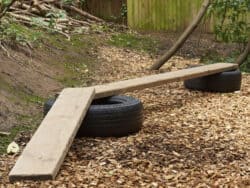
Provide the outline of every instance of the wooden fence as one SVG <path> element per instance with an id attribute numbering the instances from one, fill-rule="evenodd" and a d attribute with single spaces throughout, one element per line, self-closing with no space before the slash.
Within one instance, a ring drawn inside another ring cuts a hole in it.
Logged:
<path id="1" fill-rule="evenodd" d="M 203 1 L 201 0 L 127 0 L 128 18 L 128 25 L 132 28 L 146 30 L 150 30 L 179 31 L 183 31 L 189 24 L 194 17 L 198 12 Z M 211 30 L 211 24 L 207 23 L 203 25 L 202 29 L 209 31 Z"/>
<path id="2" fill-rule="evenodd" d="M 190 23 L 197 14 L 202 4 L 203 0 L 86 0 L 83 8 L 92 14 L 97 16 L 106 20 L 127 23 L 133 29 L 153 31 L 183 31 Z M 198 29 L 204 32 L 209 32 L 213 31 L 213 21 L 208 21 L 200 25 Z M 126 4 L 127 4 L 128 17 L 127 20 L 121 17 L 121 7 Z M 248 20 L 250 20 L 250 14 L 248 14 Z"/>
<path id="3" fill-rule="evenodd" d="M 85 4 L 83 8 L 92 14 L 97 16 L 106 20 L 115 21 L 121 22 L 123 19 L 121 16 L 121 9 L 123 4 L 126 4 L 126 0 L 86 0 Z"/>

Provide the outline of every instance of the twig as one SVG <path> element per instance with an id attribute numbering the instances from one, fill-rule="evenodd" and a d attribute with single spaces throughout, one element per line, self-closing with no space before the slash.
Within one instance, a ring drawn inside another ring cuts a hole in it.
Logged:
<path id="1" fill-rule="evenodd" d="M 26 11 L 31 12 L 37 15 L 41 15 L 41 12 L 36 8 L 38 7 L 34 7 L 24 3 L 20 2 L 18 2 L 18 6 L 21 8 L 24 8 Z"/>
<path id="2" fill-rule="evenodd" d="M 4 9 L 0 14 L 0 19 L 3 17 L 10 8 L 16 1 L 17 0 L 12 0 Z"/>
<path id="3" fill-rule="evenodd" d="M 85 21 L 73 19 L 74 18 L 69 18 L 71 21 L 84 25 L 90 26 L 91 24 Z"/>
<path id="4" fill-rule="evenodd" d="M 0 131 L 0 135 L 3 136 L 8 136 L 12 133 L 8 132 L 4 132 Z"/>
<path id="5" fill-rule="evenodd" d="M 22 14 L 32 16 L 34 16 L 35 18 L 36 14 L 34 14 L 30 12 L 29 12 L 26 10 L 24 10 L 17 8 L 12 7 L 10 10 L 14 13 L 17 14 Z"/>
<path id="6" fill-rule="evenodd" d="M 39 27 L 43 28 L 47 30 L 52 30 L 66 37 L 70 41 L 70 37 L 69 33 L 73 33 L 75 27 L 80 27 L 84 26 L 89 27 L 93 24 L 99 22 L 103 22 L 105 21 L 76 7 L 78 5 L 69 5 L 65 4 L 60 0 L 21 0 L 23 1 L 12 0 L 10 4 L 4 8 L 4 12 L 1 13 L 2 17 L 6 13 L 12 17 L 18 22 L 22 23 L 26 25 L 35 25 Z M 46 17 L 46 14 L 54 10 L 58 10 L 59 9 L 64 9 L 67 13 L 65 18 L 50 18 Z M 83 19 L 75 19 L 67 14 L 74 13 L 80 15 Z M 33 18 L 37 18 L 41 19 L 42 23 L 41 24 L 33 22 Z M 53 23 L 53 27 L 49 27 L 49 23 Z M 5 48 L 2 44 L 2 49 Z"/>
<path id="7" fill-rule="evenodd" d="M 85 17 L 85 18 L 99 22 L 101 22 L 105 21 L 101 19 L 86 12 L 73 6 L 65 5 L 61 5 L 61 3 L 55 3 L 55 5 L 60 7 L 61 6 L 66 9 L 77 13 L 78 14 Z"/>
<path id="8" fill-rule="evenodd" d="M 0 48 L 6 53 L 8 57 L 10 57 L 10 53 L 9 52 L 4 46 L 0 40 Z"/>
<path id="9" fill-rule="evenodd" d="M 48 30 L 50 30 L 52 29 L 46 26 L 42 25 L 41 25 L 34 23 L 31 22 L 31 18 L 30 18 L 26 16 L 20 15 L 13 13 L 8 13 L 17 19 L 19 19 L 25 21 L 25 23 L 31 25 L 33 24 L 40 27 L 44 28 Z M 64 26 L 57 25 L 56 27 L 58 28 L 57 30 L 53 30 L 56 32 L 60 34 L 65 36 L 65 38 L 66 36 L 69 41 L 70 39 L 70 35 L 69 35 L 62 31 L 58 30 L 60 27 L 61 30 Z M 45 18 L 44 20 L 46 21 Z"/>

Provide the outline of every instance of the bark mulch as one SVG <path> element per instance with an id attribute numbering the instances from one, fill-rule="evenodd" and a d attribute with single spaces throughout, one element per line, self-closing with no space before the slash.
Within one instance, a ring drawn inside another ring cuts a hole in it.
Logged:
<path id="1" fill-rule="evenodd" d="M 0 156 L 0 187 L 85 187 L 188 187 L 250 187 L 250 79 L 250 75 L 244 74 L 243 79 L 242 90 L 238 92 L 225 94 L 215 93 L 205 93 L 194 91 L 189 91 L 183 87 L 183 83 L 173 83 L 127 94 L 141 99 L 144 105 L 144 121 L 143 128 L 138 134 L 120 138 L 88 138 L 76 139 L 67 156 L 55 181 L 32 182 L 32 181 L 17 182 L 13 184 L 9 183 L 7 176 L 18 156 Z M 110 82 L 116 80 L 126 79 L 153 73 L 145 70 L 153 61 L 147 54 L 121 49 L 100 46 L 98 58 L 103 60 L 92 84 Z M 174 57 L 168 65 L 164 66 L 162 71 L 167 71 L 181 69 L 190 64 L 199 63 L 198 59 L 186 60 L 180 57 Z"/>

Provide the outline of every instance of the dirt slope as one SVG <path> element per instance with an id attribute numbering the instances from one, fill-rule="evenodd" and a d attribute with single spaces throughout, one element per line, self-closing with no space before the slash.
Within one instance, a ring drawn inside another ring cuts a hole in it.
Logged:
<path id="1" fill-rule="evenodd" d="M 70 42 L 59 36 L 48 36 L 51 38 L 45 38 L 32 52 L 26 49 L 25 52 L 23 48 L 15 49 L 9 49 L 9 53 L 13 55 L 9 58 L 4 52 L 0 52 L 0 127 L 0 131 L 8 130 L 19 123 L 20 117 L 30 117 L 41 111 L 41 105 L 45 99 L 59 91 L 65 86 L 72 86 L 82 84 L 87 84 L 88 80 L 88 68 L 93 67 L 96 60 L 94 59 L 95 53 L 93 49 L 95 44 L 91 37 L 86 36 L 84 37 L 77 36 Z"/>
<path id="2" fill-rule="evenodd" d="M 32 108 L 32 105 L 24 104 L 29 98 L 37 96 L 39 98 L 47 96 L 51 92 L 59 90 L 63 86 L 59 82 L 55 80 L 56 74 L 62 74 L 63 72 L 59 70 L 54 70 L 47 64 L 43 62 L 43 58 L 39 60 L 37 57 L 30 57 L 26 56 L 22 53 L 15 53 L 18 60 L 13 58 L 9 58 L 4 54 L 0 54 L 1 58 L 0 63 L 0 89 L 1 87 L 0 94 L 1 111 L 0 122 L 0 130 L 8 129 L 15 125 L 16 121 L 18 115 L 32 115 L 36 108 Z"/>

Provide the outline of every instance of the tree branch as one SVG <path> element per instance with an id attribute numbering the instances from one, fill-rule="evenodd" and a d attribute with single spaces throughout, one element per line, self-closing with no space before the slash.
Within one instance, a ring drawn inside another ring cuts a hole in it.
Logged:
<path id="1" fill-rule="evenodd" d="M 245 49 L 242 54 L 239 54 L 241 55 L 237 58 L 235 63 L 239 65 L 240 67 L 242 65 L 247 58 L 250 53 L 250 37 L 248 43 L 245 48 Z"/>
<path id="2" fill-rule="evenodd" d="M 160 68 L 162 66 L 179 50 L 188 38 L 193 32 L 199 24 L 204 16 L 208 8 L 211 3 L 211 0 L 204 0 L 204 1 L 200 10 L 198 14 L 192 22 L 179 38 L 176 42 L 170 49 L 169 51 L 168 51 L 149 68 L 152 70 L 156 70 Z"/>

